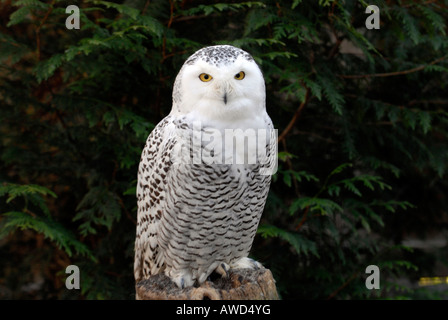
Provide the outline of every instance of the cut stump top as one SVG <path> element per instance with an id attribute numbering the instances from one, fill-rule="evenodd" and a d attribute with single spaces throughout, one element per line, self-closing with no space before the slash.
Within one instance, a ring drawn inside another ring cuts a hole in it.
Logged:
<path id="1" fill-rule="evenodd" d="M 152 276 L 148 279 L 140 281 L 136 285 L 136 299 L 139 300 L 277 300 L 279 299 L 275 284 L 275 281 L 270 270 L 265 268 L 261 268 L 257 270 L 243 269 L 235 269 L 230 271 L 227 278 L 219 278 L 213 281 L 207 281 L 198 287 L 191 287 L 180 289 L 164 274 L 159 274 Z"/>

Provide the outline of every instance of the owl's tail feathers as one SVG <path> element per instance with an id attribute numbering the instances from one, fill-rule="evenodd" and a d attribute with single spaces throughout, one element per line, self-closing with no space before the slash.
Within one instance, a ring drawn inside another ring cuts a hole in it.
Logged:
<path id="1" fill-rule="evenodd" d="M 143 271 L 142 273 L 143 265 L 143 256 L 141 250 L 140 250 L 137 248 L 135 248 L 134 268 L 134 275 L 135 281 L 136 283 L 143 279 Z"/>

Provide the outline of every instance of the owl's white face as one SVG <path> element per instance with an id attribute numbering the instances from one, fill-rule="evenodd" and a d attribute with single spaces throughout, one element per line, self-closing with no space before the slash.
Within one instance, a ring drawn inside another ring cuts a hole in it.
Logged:
<path id="1" fill-rule="evenodd" d="M 198 118 L 210 120 L 229 121 L 254 119 L 265 111 L 265 86 L 263 76 L 258 66 L 249 54 L 240 49 L 229 46 L 217 46 L 201 49 L 188 59 L 177 76 L 173 96 L 173 113 L 186 115 L 190 114 Z"/>

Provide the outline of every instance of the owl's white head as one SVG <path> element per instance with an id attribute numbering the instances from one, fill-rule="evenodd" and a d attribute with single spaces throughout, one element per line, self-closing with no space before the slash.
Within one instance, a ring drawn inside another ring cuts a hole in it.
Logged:
<path id="1" fill-rule="evenodd" d="M 265 85 L 262 72 L 250 54 L 238 48 L 227 45 L 218 45 L 200 49 L 187 59 L 176 78 L 173 91 L 173 103 L 172 114 L 185 115 L 190 114 L 203 119 L 233 121 L 254 118 L 265 112 Z"/>

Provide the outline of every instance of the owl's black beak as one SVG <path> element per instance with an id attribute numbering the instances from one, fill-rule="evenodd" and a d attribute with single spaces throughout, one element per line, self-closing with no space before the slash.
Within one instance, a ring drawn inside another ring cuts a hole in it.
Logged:
<path id="1" fill-rule="evenodd" d="M 225 104 L 227 104 L 227 93 L 225 93 L 223 99 Z"/>

